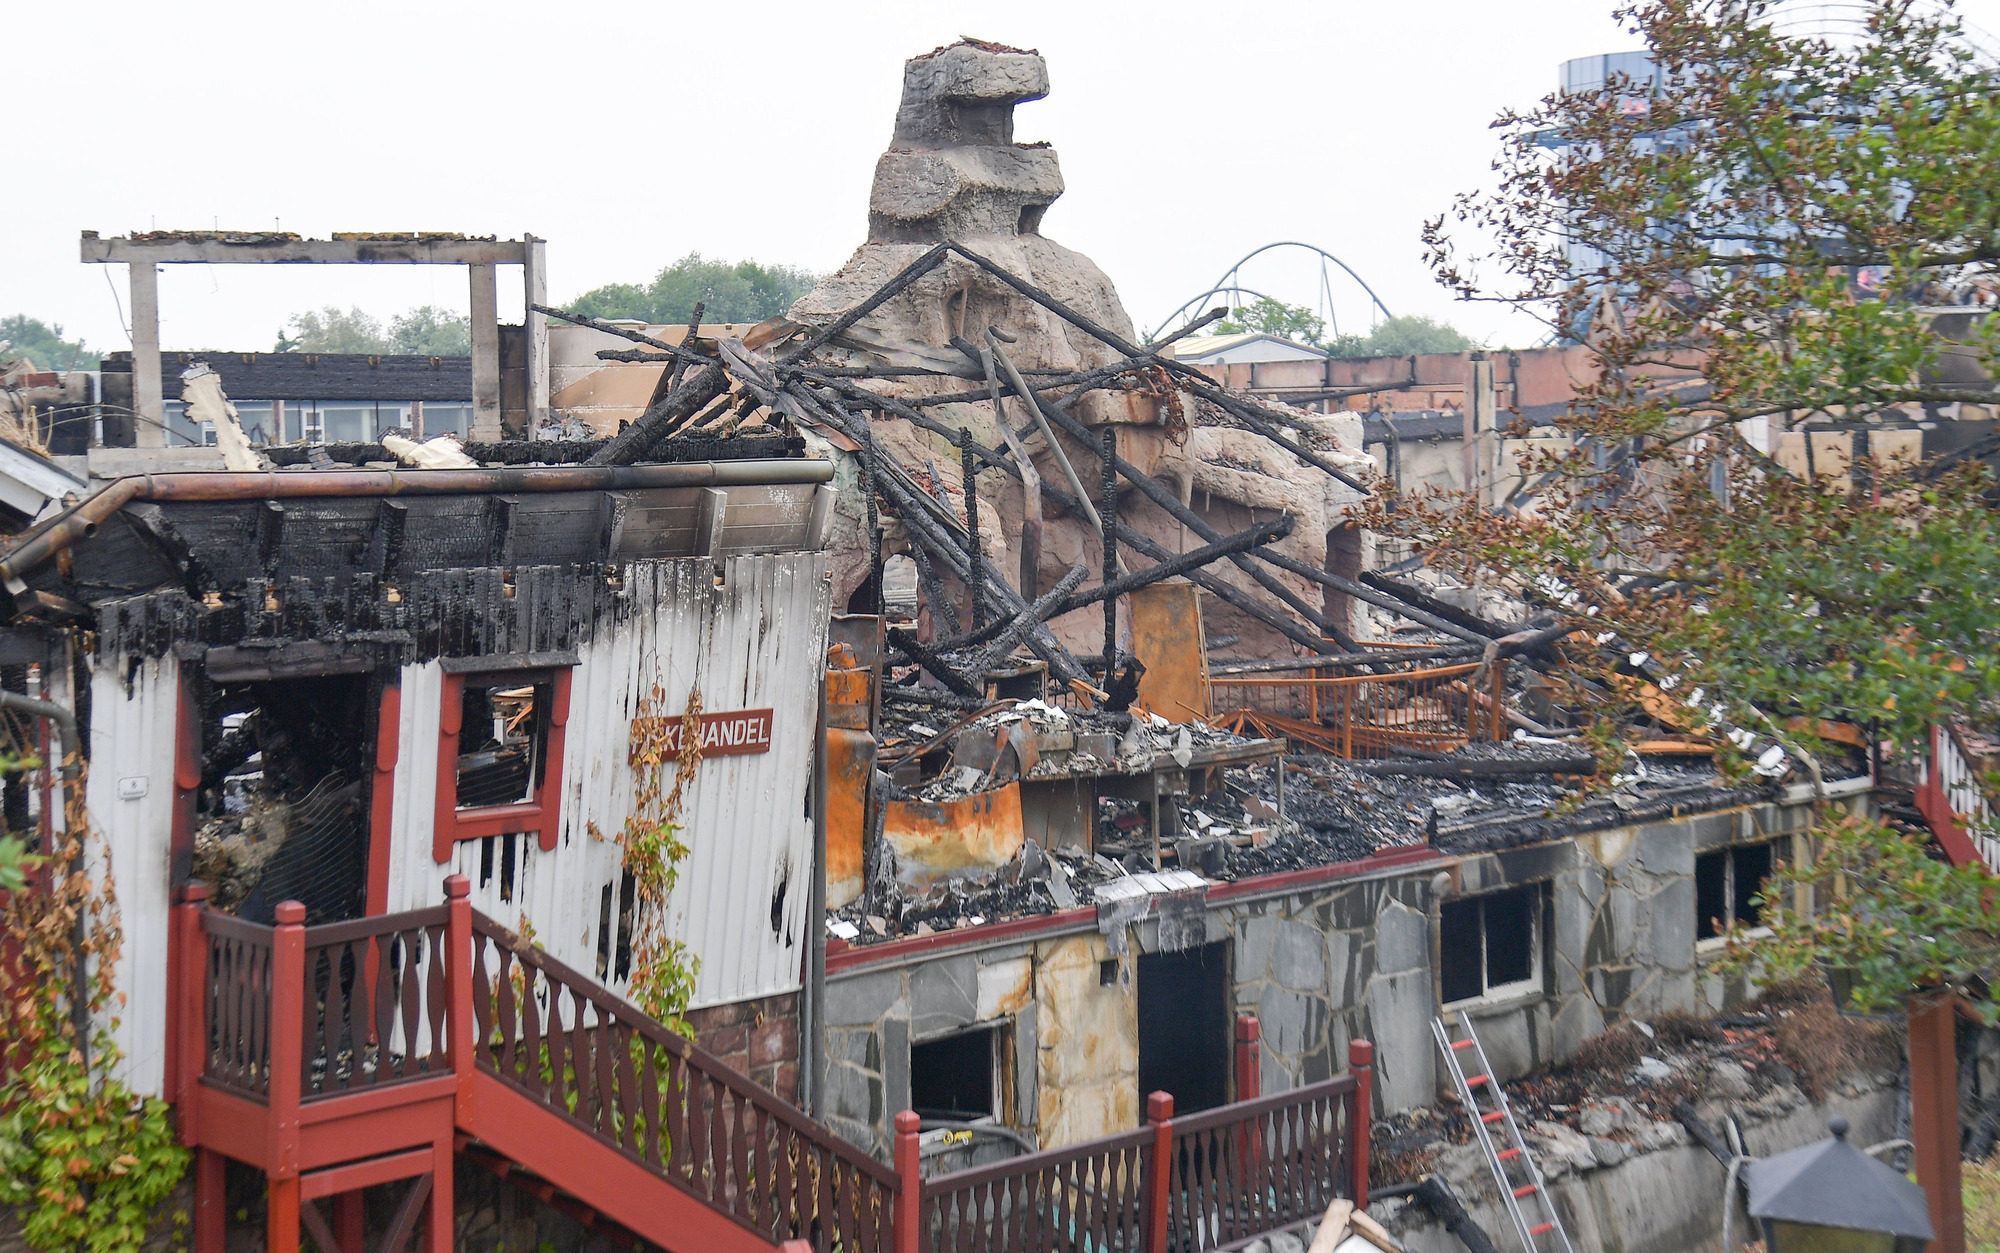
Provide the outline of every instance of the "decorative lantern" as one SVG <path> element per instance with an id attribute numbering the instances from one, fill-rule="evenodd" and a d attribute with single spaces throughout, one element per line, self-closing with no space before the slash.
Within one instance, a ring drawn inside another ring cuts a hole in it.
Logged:
<path id="1" fill-rule="evenodd" d="M 1828 1123 L 1833 1138 L 1750 1164 L 1747 1171 L 1750 1217 L 1761 1225 L 1769 1253 L 1919 1253 L 1934 1235 L 1924 1192 L 1897 1172 L 1847 1143 L 1848 1120 L 1837 1116 Z"/>

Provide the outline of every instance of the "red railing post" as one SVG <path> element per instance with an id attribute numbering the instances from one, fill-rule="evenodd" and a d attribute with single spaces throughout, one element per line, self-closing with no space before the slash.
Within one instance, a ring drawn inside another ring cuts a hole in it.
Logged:
<path id="1" fill-rule="evenodd" d="M 1355 1039 L 1349 1045 L 1349 1065 L 1356 1082 L 1349 1099 L 1348 1120 L 1349 1160 L 1351 1175 L 1351 1197 L 1357 1209 L 1365 1209 L 1368 1201 L 1370 1124 L 1372 1115 L 1372 1043 L 1364 1039 Z"/>
<path id="2" fill-rule="evenodd" d="M 470 1117 L 476 1049 L 476 1020 L 472 1011 L 474 946 L 471 928 L 470 881 L 465 875 L 447 876 L 444 885 L 449 909 L 444 954 L 446 976 L 447 1014 L 446 1019 L 447 1051 L 457 1083 L 456 1101 L 461 1122 Z"/>
<path id="3" fill-rule="evenodd" d="M 1145 1233 L 1147 1253 L 1165 1253 L 1168 1246 L 1169 1208 L 1172 1172 L 1173 1126 L 1174 1100 L 1168 1092 L 1154 1092 L 1148 1096 L 1148 1120 L 1154 1132 L 1143 1194 L 1145 1201 Z"/>
<path id="4" fill-rule="evenodd" d="M 895 1115 L 893 1161 L 898 1177 L 898 1188 L 894 1209 L 895 1219 L 892 1237 L 894 1253 L 921 1253 L 922 1182 L 920 1164 L 920 1116 L 913 1110 L 904 1110 Z"/>
<path id="5" fill-rule="evenodd" d="M 1254 1099 L 1262 1094 L 1260 1073 L 1261 1035 L 1260 1022 L 1254 1014 L 1239 1015 L 1235 1022 L 1235 1058 L 1236 1100 L 1240 1102 Z"/>
<path id="6" fill-rule="evenodd" d="M 299 1244 L 299 1145 L 306 1003 L 304 927 L 305 907 L 297 901 L 286 901 L 276 906 L 272 948 L 269 1042 L 268 1106 L 270 1126 L 265 1168 L 267 1175 L 267 1249 L 272 1253 L 295 1253 Z"/>
<path id="7" fill-rule="evenodd" d="M 168 1037 L 167 1075 L 170 1096 L 176 1107 L 176 1126 L 182 1145 L 198 1144 L 198 1085 L 207 1060 L 208 958 L 208 945 L 201 919 L 210 892 L 206 885 L 192 880 L 181 887 L 173 915 L 170 950 L 168 998 L 172 1024 Z"/>

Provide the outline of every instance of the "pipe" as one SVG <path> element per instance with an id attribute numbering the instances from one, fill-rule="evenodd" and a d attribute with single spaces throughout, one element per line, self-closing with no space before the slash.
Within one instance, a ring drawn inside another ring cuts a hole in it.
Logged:
<path id="1" fill-rule="evenodd" d="M 806 996 L 801 1015 L 801 1052 L 806 1064 L 801 1079 L 801 1104 L 811 1117 L 822 1117 L 821 1089 L 824 1072 L 824 1043 L 823 1012 L 826 971 L 825 893 L 827 841 L 827 790 L 826 745 L 827 707 L 824 665 L 818 689 L 813 786 L 813 873 L 809 883 L 809 906 L 806 924 L 810 936 Z"/>
<path id="2" fill-rule="evenodd" d="M 924 1118 L 920 1124 L 920 1130 L 957 1130 L 980 1134 L 986 1134 L 1011 1141 L 1021 1148 L 1023 1155 L 1031 1155 L 1041 1151 L 1033 1140 L 1015 1129 L 998 1124 L 975 1123 L 944 1119 Z"/>
<path id="3" fill-rule="evenodd" d="M 122 478 L 52 520 L 0 557 L 0 581 L 10 587 L 30 570 L 94 532 L 101 523 L 131 502 L 197 502 L 262 499 L 417 496 L 535 492 L 634 490 L 673 487 L 826 483 L 833 477 L 833 463 L 819 459 L 753 460 L 633 466 L 500 467 L 475 469 L 198 472 L 135 475 Z"/>
<path id="4" fill-rule="evenodd" d="M 81 768 L 80 743 L 77 723 L 74 714 L 65 707 L 10 691 L 0 690 L 0 708 L 13 709 L 32 716 L 47 718 L 58 725 L 63 746 L 61 770 L 64 778 L 69 781 L 77 778 Z M 69 759 L 74 755 L 77 759 L 73 764 Z"/>

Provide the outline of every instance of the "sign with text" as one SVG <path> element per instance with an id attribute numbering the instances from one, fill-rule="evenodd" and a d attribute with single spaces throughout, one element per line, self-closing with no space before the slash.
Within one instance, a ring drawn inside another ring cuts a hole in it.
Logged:
<path id="1" fill-rule="evenodd" d="M 701 753 L 703 757 L 757 754 L 770 752 L 774 710 L 767 709 L 706 713 L 700 716 Z M 677 757 L 681 750 L 685 717 L 674 716 L 664 720 L 662 729 L 668 758 Z"/>

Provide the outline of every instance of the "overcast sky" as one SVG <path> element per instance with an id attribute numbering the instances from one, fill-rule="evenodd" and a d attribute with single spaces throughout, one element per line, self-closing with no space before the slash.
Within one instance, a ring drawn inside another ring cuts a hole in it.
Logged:
<path id="1" fill-rule="evenodd" d="M 834 269 L 863 241 L 869 176 L 890 134 L 904 59 L 965 35 L 1041 50 L 1050 65 L 1052 95 L 1016 110 L 1016 139 L 1054 144 L 1069 188 L 1043 222 L 1046 235 L 1092 256 L 1112 278 L 1144 331 L 1258 245 L 1296 239 L 1331 250 L 1361 274 L 1393 312 L 1443 316 L 1493 344 L 1534 342 L 1534 326 L 1454 302 L 1431 282 L 1420 256 L 1419 224 L 1488 176 L 1494 114 L 1550 92 L 1561 60 L 1637 46 L 1611 18 L 1612 0 L 1443 0 L 1113 4 L 1097 0 L 1016 0 L 1012 3 L 766 0 L 745 4 L 242 4 L 124 3 L 28 6 L 11 14 L 9 87 L 17 123 L 0 229 L 0 312 L 40 316 L 103 350 L 126 348 L 124 267 L 79 264 L 78 231 L 281 228 L 320 238 L 333 231 L 448 231 L 548 238 L 551 295 L 559 302 L 607 281 L 641 281 L 686 252 Z M 453 267 L 166 266 L 160 289 L 165 347 L 268 351 L 287 316 L 303 308 L 358 305 L 382 318 L 421 302 L 465 309 L 465 271 Z M 1319 263 L 1296 250 L 1254 261 L 1242 281 L 1296 303 L 1315 303 Z M 1335 280 L 1342 329 L 1364 329 L 1370 310 L 1358 287 Z M 1967 0 L 1960 11 L 1989 29 L 2000 29 L 2000 0 Z M 519 309 L 519 270 L 502 268 L 502 318 Z"/>

